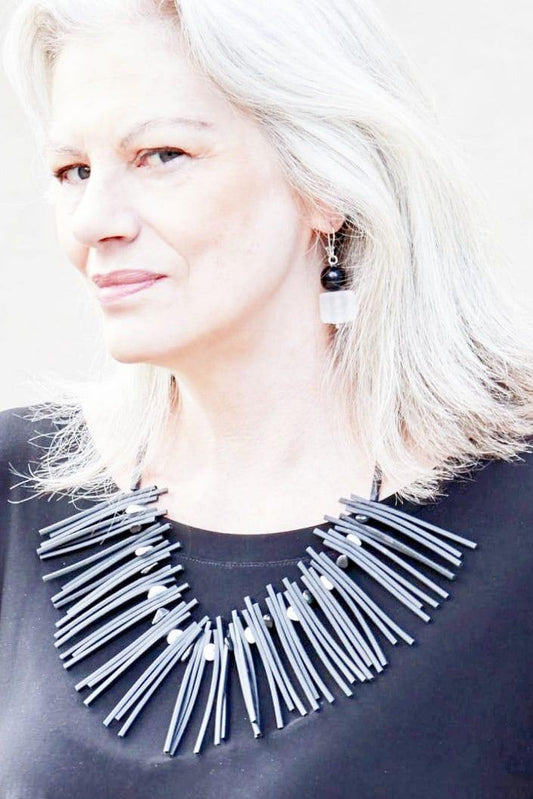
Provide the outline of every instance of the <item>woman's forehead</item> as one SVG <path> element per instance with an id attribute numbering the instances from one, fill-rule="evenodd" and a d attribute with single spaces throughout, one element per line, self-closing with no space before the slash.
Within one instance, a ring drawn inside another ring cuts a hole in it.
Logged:
<path id="1" fill-rule="evenodd" d="M 191 91 L 197 99 L 197 103 L 205 99 L 213 100 L 217 93 L 214 85 L 192 65 L 178 35 L 171 37 L 157 35 L 162 23 L 147 26 L 145 30 L 133 25 L 127 25 L 114 32 L 104 32 L 88 37 L 77 36 L 65 42 L 53 64 L 51 78 L 52 96 L 60 90 L 80 93 L 74 86 L 82 86 L 84 91 L 96 92 L 138 88 L 139 93 L 157 94 L 160 90 L 171 90 L 177 99 Z"/>
<path id="2" fill-rule="evenodd" d="M 167 39 L 159 40 L 154 30 L 143 32 L 132 26 L 118 32 L 68 43 L 58 56 L 52 75 L 51 96 L 50 146 L 63 136 L 65 131 L 75 119 L 78 126 L 85 120 L 102 118 L 108 124 L 120 128 L 120 135 L 125 146 L 127 137 L 156 125 L 159 121 L 204 133 L 219 126 L 227 127 L 237 121 L 236 109 L 208 79 L 192 67 L 177 38 L 172 42 Z M 152 45 L 149 58 L 140 58 L 138 49 Z"/>

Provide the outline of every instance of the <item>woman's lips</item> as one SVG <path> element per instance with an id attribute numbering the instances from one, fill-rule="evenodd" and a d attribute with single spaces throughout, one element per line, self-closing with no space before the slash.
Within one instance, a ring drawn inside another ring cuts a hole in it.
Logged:
<path id="1" fill-rule="evenodd" d="M 102 305 L 109 305 L 127 296 L 149 288 L 159 281 L 165 278 L 162 276 L 156 276 L 156 277 L 138 282 L 116 284 L 108 286 L 102 286 L 97 289 L 97 295 L 99 300 Z"/>

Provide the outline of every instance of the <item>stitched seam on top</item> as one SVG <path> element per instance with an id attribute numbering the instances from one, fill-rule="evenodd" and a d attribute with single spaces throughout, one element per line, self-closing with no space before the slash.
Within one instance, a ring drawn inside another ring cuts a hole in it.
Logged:
<path id="1" fill-rule="evenodd" d="M 259 562 L 253 561 L 226 561 L 222 562 L 189 555 L 180 555 L 178 551 L 176 559 L 183 560 L 187 560 L 204 564 L 209 565 L 225 567 L 258 567 L 297 564 L 299 561 L 308 562 L 312 559 L 308 556 L 303 556 L 295 558 L 282 560 L 260 561 Z"/>

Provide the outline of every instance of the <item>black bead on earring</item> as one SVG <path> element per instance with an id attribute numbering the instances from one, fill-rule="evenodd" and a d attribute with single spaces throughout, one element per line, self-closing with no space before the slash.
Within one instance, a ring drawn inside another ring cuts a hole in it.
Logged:
<path id="1" fill-rule="evenodd" d="M 322 270 L 320 277 L 322 286 L 325 290 L 319 297 L 321 319 L 325 323 L 333 324 L 338 328 L 341 323 L 351 321 L 355 318 L 356 308 L 356 296 L 353 290 L 344 288 L 347 284 L 347 277 L 345 269 L 339 265 L 337 256 L 335 252 L 335 232 L 327 234 L 328 238 L 326 249 L 329 264 Z"/>

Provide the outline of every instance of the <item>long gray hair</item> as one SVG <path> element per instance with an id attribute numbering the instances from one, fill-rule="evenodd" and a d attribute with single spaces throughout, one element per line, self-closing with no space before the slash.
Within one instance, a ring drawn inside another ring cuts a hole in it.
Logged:
<path id="1" fill-rule="evenodd" d="M 140 23 L 155 14 L 182 37 L 194 65 L 224 93 L 228 100 L 257 119 L 277 152 L 289 182 L 308 202 L 329 203 L 344 216 L 339 254 L 357 297 L 357 316 L 333 336 L 325 384 L 346 410 L 350 433 L 393 484 L 401 484 L 405 473 L 414 477 L 399 496 L 419 502 L 439 494 L 441 484 L 485 458 L 513 459 L 530 448 L 533 431 L 533 332 L 524 307 L 501 290 L 487 214 L 458 154 L 441 130 L 433 103 L 403 51 L 368 0 L 269 0 L 263 3 L 246 0 L 90 0 L 23 0 L 10 22 L 4 46 L 4 68 L 33 125 L 38 140 L 45 135 L 50 109 L 49 91 L 55 58 L 70 37 L 100 35 L 110 21 Z M 57 423 L 45 456 L 27 481 L 40 492 L 74 492 L 93 497 L 115 488 L 106 469 L 129 467 L 163 431 L 179 392 L 169 371 L 154 365 L 117 363 L 112 374 L 90 383 L 62 381 L 47 400 L 29 411 L 32 419 L 48 418 Z M 97 448 L 87 428 L 84 406 L 99 407 L 106 451 Z"/>

